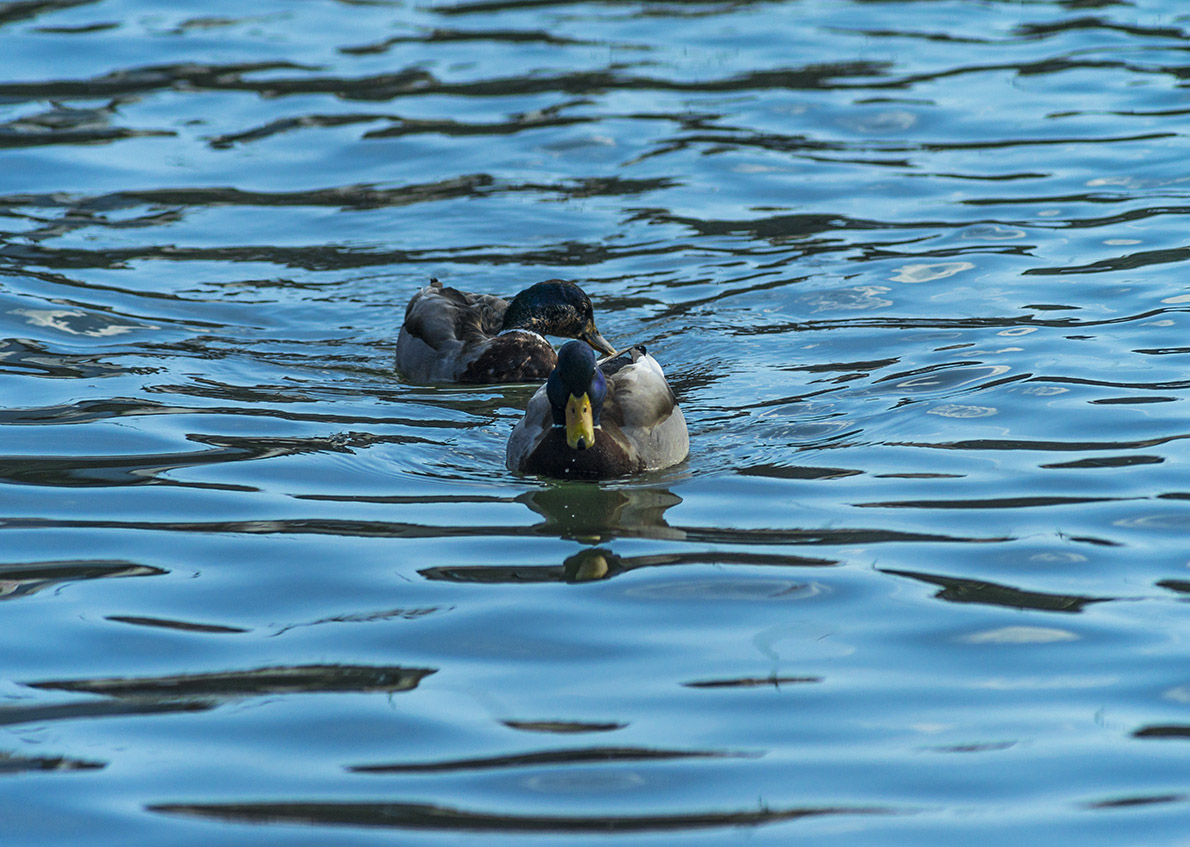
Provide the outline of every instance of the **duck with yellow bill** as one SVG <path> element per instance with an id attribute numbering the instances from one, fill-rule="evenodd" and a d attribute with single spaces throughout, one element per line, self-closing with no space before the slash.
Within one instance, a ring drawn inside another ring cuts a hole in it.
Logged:
<path id="1" fill-rule="evenodd" d="M 507 446 L 506 463 L 511 471 L 563 479 L 609 479 L 671 466 L 683 460 L 689 452 L 689 438 L 684 416 L 658 362 L 641 347 L 634 347 L 614 358 L 598 363 L 590 346 L 572 340 L 559 349 L 557 363 L 546 382 L 529 401 L 524 417 L 515 427 Z"/>

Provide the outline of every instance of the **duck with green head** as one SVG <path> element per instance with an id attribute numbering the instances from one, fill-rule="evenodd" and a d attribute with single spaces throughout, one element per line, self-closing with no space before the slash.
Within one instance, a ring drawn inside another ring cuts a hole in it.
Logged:
<path id="1" fill-rule="evenodd" d="M 641 347 L 635 347 L 613 359 L 599 363 L 588 345 L 572 340 L 558 351 L 557 363 L 546 382 L 530 400 L 525 415 L 515 427 L 507 445 L 506 463 L 509 469 L 523 473 L 565 479 L 608 479 L 666 467 L 682 461 L 689 452 L 689 438 L 684 416 L 658 362 Z"/>
<path id="2" fill-rule="evenodd" d="M 509 302 L 497 296 L 459 291 L 434 280 L 410 299 L 397 343 L 396 368 L 408 380 L 416 382 L 500 383 L 541 381 L 548 376 L 558 357 L 545 335 L 579 339 L 602 353 L 614 355 L 615 350 L 595 327 L 592 303 L 580 287 L 572 282 L 555 279 L 535 284 L 520 292 Z"/>

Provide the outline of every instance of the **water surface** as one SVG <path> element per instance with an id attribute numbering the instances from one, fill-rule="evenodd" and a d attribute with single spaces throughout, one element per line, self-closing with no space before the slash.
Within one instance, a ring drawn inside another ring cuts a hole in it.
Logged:
<path id="1" fill-rule="evenodd" d="M 1188 401 L 1187 88 L 1190 17 L 1176 2 L 403 2 L 211 3 L 182 9 L 152 0 L 0 2 L 0 654 L 0 797 L 5 845 L 549 844 L 1126 844 L 1179 843 L 1190 824 L 1190 741 Z M 645 343 L 665 366 L 691 426 L 692 455 L 679 467 L 619 483 L 556 484 L 508 474 L 502 451 L 532 386 L 431 387 L 402 382 L 391 363 L 404 303 L 427 279 L 505 295 L 550 276 L 582 283 L 614 344 Z"/>

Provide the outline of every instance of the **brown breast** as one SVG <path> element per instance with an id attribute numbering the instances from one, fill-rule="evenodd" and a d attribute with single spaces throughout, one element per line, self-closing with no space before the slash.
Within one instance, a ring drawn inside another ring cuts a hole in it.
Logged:
<path id="1" fill-rule="evenodd" d="M 564 479 L 609 479 L 639 472 L 645 469 L 642 460 L 630 458 L 621 443 L 622 439 L 617 427 L 605 425 L 596 431 L 596 445 L 584 450 L 574 450 L 567 445 L 564 430 L 560 428 L 552 428 L 528 457 L 522 470 L 526 473 Z"/>
<path id="2" fill-rule="evenodd" d="M 474 384 L 521 382 L 541 382 L 547 379 L 556 362 L 556 353 L 548 342 L 540 336 L 525 332 L 515 331 L 498 335 L 485 345 L 480 355 L 473 360 L 459 377 L 459 382 Z"/>

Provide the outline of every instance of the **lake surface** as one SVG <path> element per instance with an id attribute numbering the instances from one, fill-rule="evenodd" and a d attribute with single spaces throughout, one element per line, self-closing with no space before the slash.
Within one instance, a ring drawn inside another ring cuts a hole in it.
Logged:
<path id="1" fill-rule="evenodd" d="M 6 845 L 837 845 L 1190 844 L 1190 11 L 1178 0 L 636 2 L 207 2 L 49 0 L 0 3 L 0 830 Z M 617 346 L 645 342 L 665 367 L 690 424 L 692 453 L 682 466 L 622 482 L 554 484 L 507 473 L 503 446 L 533 386 L 437 387 L 404 383 L 391 366 L 404 304 L 429 279 L 506 296 L 550 276 L 577 280 L 592 296 L 601 330 Z"/>

